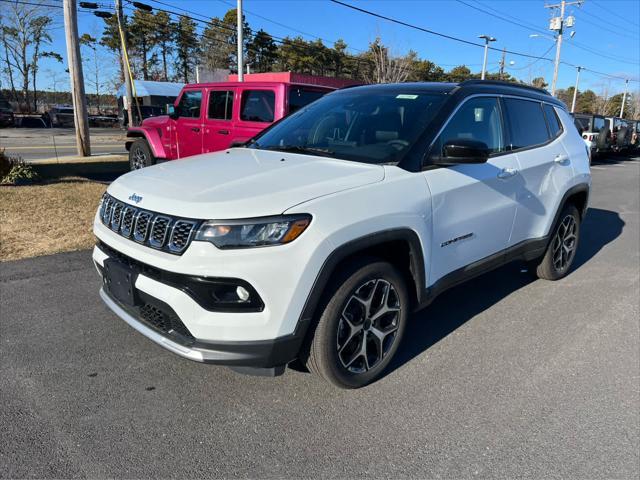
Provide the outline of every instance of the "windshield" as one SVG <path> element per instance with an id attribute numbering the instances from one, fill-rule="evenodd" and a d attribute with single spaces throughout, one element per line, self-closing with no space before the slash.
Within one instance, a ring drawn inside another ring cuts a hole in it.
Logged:
<path id="1" fill-rule="evenodd" d="M 257 137 L 250 148 L 296 152 L 376 164 L 397 164 L 408 152 L 445 100 L 445 95 L 432 93 L 352 91 L 327 95 L 276 124 Z"/>

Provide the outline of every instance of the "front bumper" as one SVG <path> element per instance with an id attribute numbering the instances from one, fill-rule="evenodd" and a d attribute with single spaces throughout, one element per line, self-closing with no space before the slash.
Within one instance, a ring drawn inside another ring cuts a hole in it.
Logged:
<path id="1" fill-rule="evenodd" d="M 283 366 L 296 358 L 302 341 L 302 335 L 295 334 L 267 341 L 233 342 L 219 342 L 215 343 L 195 341 L 189 347 L 159 332 L 136 317 L 111 297 L 102 287 L 99 293 L 105 304 L 119 317 L 136 330 L 160 346 L 182 357 L 198 362 L 234 366 L 261 368 L 270 368 Z"/>
<path id="2" fill-rule="evenodd" d="M 212 340 L 216 330 L 214 321 L 206 329 L 196 328 L 195 318 L 203 315 L 207 318 L 224 319 L 228 322 L 239 321 L 244 316 L 252 316 L 263 312 L 238 313 L 234 312 L 210 312 L 201 308 L 196 301 L 175 285 L 163 283 L 163 278 L 143 271 L 137 275 L 134 287 L 140 301 L 134 306 L 126 305 L 118 301 L 103 287 L 100 291 L 101 298 L 114 313 L 135 329 L 157 344 L 185 358 L 199 362 L 249 368 L 270 369 L 274 371 L 258 373 L 273 375 L 281 373 L 282 368 L 297 357 L 306 332 L 308 321 L 300 321 L 291 334 L 264 340 Z M 115 258 L 108 247 L 97 245 L 94 249 L 93 260 L 100 275 L 104 276 L 105 262 L 110 258 Z M 206 332 L 206 337 L 199 337 L 198 332 Z M 185 309 L 185 304 L 192 308 Z"/>

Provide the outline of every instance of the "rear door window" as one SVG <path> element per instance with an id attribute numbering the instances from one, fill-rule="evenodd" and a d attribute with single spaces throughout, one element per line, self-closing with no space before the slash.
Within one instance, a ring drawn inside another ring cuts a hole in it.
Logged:
<path id="1" fill-rule="evenodd" d="M 185 90 L 181 98 L 178 107 L 178 111 L 179 117 L 188 118 L 199 118 L 200 114 L 202 97 L 202 92 L 199 90 Z"/>
<path id="2" fill-rule="evenodd" d="M 245 121 L 258 122 L 273 122 L 275 109 L 275 92 L 271 90 L 246 90 L 242 92 L 241 104 L 240 119 Z"/>
<path id="3" fill-rule="evenodd" d="M 327 92 L 298 87 L 291 87 L 289 91 L 289 96 L 288 100 L 289 108 L 288 113 L 292 113 L 320 98 Z"/>
<path id="4" fill-rule="evenodd" d="M 605 126 L 605 122 L 604 118 L 597 117 L 593 117 L 593 132 L 596 133 L 600 132 Z"/>
<path id="5" fill-rule="evenodd" d="M 506 108 L 510 133 L 510 141 L 512 150 L 527 148 L 546 143 L 550 138 L 545 117 L 543 113 L 541 102 L 519 99 L 509 98 L 505 98 L 504 101 Z"/>
<path id="6" fill-rule="evenodd" d="M 208 112 L 208 119 L 228 120 L 232 120 L 233 99 L 234 91 L 211 91 L 209 95 Z"/>
<path id="7" fill-rule="evenodd" d="M 562 131 L 562 126 L 558 118 L 554 107 L 548 104 L 543 104 L 543 106 L 547 120 L 549 131 L 552 138 L 554 138 L 560 135 Z"/>

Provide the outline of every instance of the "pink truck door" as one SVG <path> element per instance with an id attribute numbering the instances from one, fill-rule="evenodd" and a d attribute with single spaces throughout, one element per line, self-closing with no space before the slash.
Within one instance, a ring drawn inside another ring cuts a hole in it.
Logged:
<path id="1" fill-rule="evenodd" d="M 202 117 L 203 109 L 201 108 L 202 100 L 202 90 L 184 90 L 176 109 L 178 116 L 176 123 L 177 158 L 182 158 L 202 153 L 202 140 L 203 136 L 202 127 Z"/>
<path id="2" fill-rule="evenodd" d="M 233 108 L 235 93 L 235 87 L 213 88 L 208 90 L 207 110 L 204 122 L 203 153 L 212 152 L 225 149 L 229 147 L 233 137 Z"/>
<path id="3" fill-rule="evenodd" d="M 277 99 L 276 90 L 274 89 L 256 87 L 254 88 L 248 86 L 243 88 L 239 88 L 240 94 L 240 103 L 238 111 L 238 119 L 236 124 L 234 140 L 241 141 L 245 141 L 253 137 L 271 124 L 275 120 L 281 117 L 276 110 L 276 106 L 282 104 L 282 98 Z"/>

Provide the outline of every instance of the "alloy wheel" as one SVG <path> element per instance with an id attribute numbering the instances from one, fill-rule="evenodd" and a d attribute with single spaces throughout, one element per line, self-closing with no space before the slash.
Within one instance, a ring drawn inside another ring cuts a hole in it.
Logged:
<path id="1" fill-rule="evenodd" d="M 146 163 L 146 155 L 144 151 L 140 148 L 135 148 L 133 152 L 133 159 L 132 163 L 133 169 L 140 169 L 145 167 Z"/>
<path id="2" fill-rule="evenodd" d="M 396 340 L 401 312 L 400 300 L 395 288 L 391 283 L 383 279 L 374 279 L 366 282 L 357 288 L 347 301 L 341 315 L 337 333 L 337 344 L 338 356 L 342 366 L 352 373 L 364 373 L 376 367 L 383 359 L 390 350 Z"/>
<path id="3" fill-rule="evenodd" d="M 564 273 L 570 266 L 576 251 L 577 241 L 577 223 L 573 215 L 567 215 L 562 221 L 559 226 L 553 241 L 553 265 L 557 272 Z"/>

